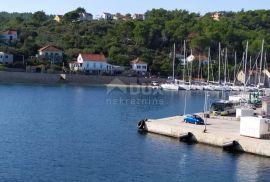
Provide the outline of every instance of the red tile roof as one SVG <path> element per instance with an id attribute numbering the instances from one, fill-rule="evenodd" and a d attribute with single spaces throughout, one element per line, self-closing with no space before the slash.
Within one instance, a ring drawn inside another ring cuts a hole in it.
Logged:
<path id="1" fill-rule="evenodd" d="M 61 51 L 61 50 L 55 47 L 51 46 L 45 46 L 47 47 L 40 48 L 39 51 Z"/>
<path id="2" fill-rule="evenodd" d="M 2 35 L 16 35 L 17 33 L 18 32 L 13 30 L 9 30 L 7 31 L 1 32 Z"/>
<path id="3" fill-rule="evenodd" d="M 139 58 L 136 59 L 130 62 L 132 64 L 147 64 L 144 62 Z"/>
<path id="4" fill-rule="evenodd" d="M 83 61 L 95 61 L 106 62 L 107 61 L 106 57 L 102 54 L 86 54 L 85 53 L 81 54 L 81 55 L 83 59 Z"/>

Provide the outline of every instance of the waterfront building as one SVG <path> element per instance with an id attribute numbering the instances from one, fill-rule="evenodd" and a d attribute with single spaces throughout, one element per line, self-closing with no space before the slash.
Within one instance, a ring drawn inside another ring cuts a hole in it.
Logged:
<path id="1" fill-rule="evenodd" d="M 37 57 L 44 60 L 53 62 L 54 63 L 58 63 L 62 61 L 63 57 L 63 51 L 53 46 L 46 46 L 44 47 L 39 49 L 38 51 L 38 55 Z"/>
<path id="2" fill-rule="evenodd" d="M 18 39 L 17 32 L 18 31 L 10 30 L 6 30 L 8 31 L 1 32 L 0 35 L 0 39 L 6 41 L 16 41 Z"/>
<path id="3" fill-rule="evenodd" d="M 70 70 L 75 71 L 85 71 L 91 73 L 97 74 L 104 73 L 109 73 L 111 74 L 113 70 L 113 66 L 107 62 L 107 58 L 102 54 L 86 54 L 80 53 L 82 54 L 79 54 L 76 62 L 69 63 Z"/>
<path id="4" fill-rule="evenodd" d="M 5 64 L 9 64 L 13 63 L 13 55 L 11 54 L 6 53 L 2 52 L 0 52 L 0 63 Z"/>
<path id="5" fill-rule="evenodd" d="M 138 58 L 134 60 L 130 62 L 130 63 L 132 70 L 136 71 L 136 73 L 141 74 L 145 74 L 147 71 L 147 63 L 146 63 L 139 58 Z"/>

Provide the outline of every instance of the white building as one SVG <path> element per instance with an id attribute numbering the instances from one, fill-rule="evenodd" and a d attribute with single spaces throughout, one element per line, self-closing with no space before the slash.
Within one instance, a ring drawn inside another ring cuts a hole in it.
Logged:
<path id="1" fill-rule="evenodd" d="M 93 15 L 90 13 L 80 13 L 79 16 L 78 21 L 89 21 L 93 20 Z"/>
<path id="2" fill-rule="evenodd" d="M 108 20 L 112 20 L 113 19 L 113 15 L 109 13 L 103 12 L 101 16 L 101 19 Z"/>
<path id="3" fill-rule="evenodd" d="M 269 138 L 270 134 L 270 119 L 266 118 L 250 116 L 248 117 L 241 117 L 240 122 L 240 135 L 245 136 L 256 138 Z"/>
<path id="4" fill-rule="evenodd" d="M 144 20 L 145 18 L 144 14 L 133 14 L 132 17 L 132 19 L 137 20 Z"/>
<path id="5" fill-rule="evenodd" d="M 106 57 L 102 54 L 79 54 L 78 59 L 77 57 L 77 62 L 70 63 L 69 66 L 71 70 L 76 71 L 85 71 L 91 73 L 102 73 L 100 72 L 112 73 L 113 67 L 113 66 L 108 63 Z"/>
<path id="6" fill-rule="evenodd" d="M 124 17 L 125 16 L 119 13 L 118 13 L 114 15 L 113 16 L 113 20 L 123 20 Z"/>
<path id="7" fill-rule="evenodd" d="M 0 34 L 0 38 L 1 40 L 10 41 L 17 40 L 18 39 L 17 35 L 17 31 L 9 30 L 8 31 L 2 32 Z"/>
<path id="8" fill-rule="evenodd" d="M 132 70 L 136 71 L 137 73 L 144 74 L 147 72 L 147 63 L 144 62 L 139 59 L 141 58 L 138 58 L 130 62 Z"/>
<path id="9" fill-rule="evenodd" d="M 12 54 L 8 54 L 3 52 L 0 52 L 0 63 L 5 64 L 9 64 L 13 63 L 13 55 Z"/>

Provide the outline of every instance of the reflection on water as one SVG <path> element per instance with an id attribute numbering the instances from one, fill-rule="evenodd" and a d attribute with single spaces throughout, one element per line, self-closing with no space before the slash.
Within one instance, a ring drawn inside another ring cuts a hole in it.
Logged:
<path id="1" fill-rule="evenodd" d="M 250 154 L 238 153 L 233 153 L 225 151 L 217 147 L 214 147 L 202 144 L 191 144 L 181 143 L 176 139 L 155 134 L 148 133 L 146 138 L 152 142 L 157 144 L 162 143 L 168 143 L 176 145 L 180 148 L 176 158 L 172 159 L 178 162 L 177 168 L 179 173 L 184 181 L 191 181 L 195 180 L 210 181 L 268 181 L 270 174 L 269 175 L 270 167 L 270 159 L 260 156 Z"/>

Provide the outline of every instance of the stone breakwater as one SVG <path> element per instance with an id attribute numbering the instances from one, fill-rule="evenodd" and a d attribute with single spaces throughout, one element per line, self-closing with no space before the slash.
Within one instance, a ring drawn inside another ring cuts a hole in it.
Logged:
<path id="1" fill-rule="evenodd" d="M 61 74 L 57 74 L 37 73 L 15 72 L 6 72 L 0 71 L 0 83 L 27 83 L 48 84 L 64 84 L 62 83 L 71 84 L 92 85 L 105 85 L 109 84 L 122 85 L 140 85 L 149 84 L 152 80 L 156 80 L 161 82 L 165 80 L 161 79 L 156 79 L 137 77 L 110 76 L 90 75 L 69 74 L 65 74 L 61 76 Z"/>
<path id="2" fill-rule="evenodd" d="M 234 150 L 263 156 L 270 157 L 270 139 L 260 139 L 243 136 L 240 135 L 240 122 L 234 118 L 230 117 L 210 118 L 207 119 L 207 129 L 204 133 L 205 125 L 199 125 L 191 124 L 183 122 L 183 116 L 176 116 L 174 117 L 165 118 L 157 119 L 150 119 L 145 122 L 144 130 L 153 133 L 163 135 L 180 139 L 184 136 L 190 136 L 191 140 L 196 142 L 210 145 L 219 147 L 223 147 L 230 143 L 234 144 L 236 146 L 232 146 Z M 199 113 L 199 115 L 203 115 Z"/>

